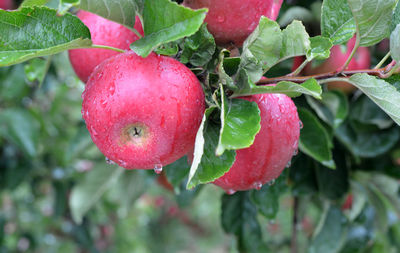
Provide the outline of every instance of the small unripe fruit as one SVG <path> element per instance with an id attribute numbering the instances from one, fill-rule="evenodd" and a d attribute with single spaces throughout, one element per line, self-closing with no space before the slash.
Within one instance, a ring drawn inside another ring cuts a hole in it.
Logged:
<path id="1" fill-rule="evenodd" d="M 12 0 L 0 0 L 0 9 L 8 10 L 9 9 L 13 9 L 13 4 Z"/>
<path id="2" fill-rule="evenodd" d="M 79 11 L 77 17 L 89 28 L 93 44 L 113 47 L 125 50 L 129 49 L 129 45 L 140 38 L 132 31 L 122 25 L 92 13 L 84 11 Z M 94 70 L 96 66 L 105 60 L 119 53 L 115 51 L 107 49 L 76 49 L 69 51 L 69 57 L 73 68 L 78 77 L 85 83 L 86 83 L 89 77 Z M 143 35 L 143 29 L 139 18 L 136 17 L 134 28 L 141 34 Z"/>
<path id="3" fill-rule="evenodd" d="M 308 64 L 304 70 L 304 75 L 312 75 L 337 71 L 343 66 L 350 55 L 355 45 L 356 39 L 354 36 L 347 44 L 344 51 L 342 46 L 336 45 L 331 48 L 331 52 L 330 57 L 321 64 L 316 67 L 312 67 L 312 64 Z M 356 52 L 354 56 L 350 62 L 346 70 L 354 70 L 369 69 L 371 62 L 371 57 L 368 48 L 364 47 L 359 47 Z M 341 90 L 346 93 L 350 93 L 356 89 L 354 86 L 346 82 L 331 82 L 327 84 L 329 89 L 334 89 Z"/>
<path id="4" fill-rule="evenodd" d="M 201 122 L 205 108 L 204 93 L 201 85 L 195 75 L 185 66 L 173 58 L 152 54 L 145 59 L 130 51 L 108 59 L 98 66 L 90 77 L 83 94 L 83 103 L 82 114 L 93 141 L 106 157 L 123 167 L 129 169 L 161 169 L 163 165 L 170 164 L 183 156 L 193 148 L 196 134 Z"/>
<path id="5" fill-rule="evenodd" d="M 281 94 L 262 94 L 260 95 L 254 95 L 242 98 L 249 101 L 256 102 L 260 110 L 261 122 L 261 128 L 259 132 L 256 136 L 253 144 L 248 148 L 237 150 L 237 154 L 236 159 L 233 165 L 227 173 L 213 182 L 215 184 L 221 187 L 229 193 L 253 189 L 260 189 L 262 185 L 275 179 L 279 176 L 290 161 L 293 155 L 297 154 L 301 123 L 298 116 L 297 109 L 293 102 L 288 96 Z"/>
<path id="6" fill-rule="evenodd" d="M 183 4 L 193 9 L 208 8 L 209 10 L 205 20 L 208 30 L 214 35 L 217 45 L 228 45 L 232 43 L 240 47 L 244 41 L 254 30 L 257 26 L 262 15 L 274 20 L 277 18 L 283 0 L 201 0 L 185 0 Z"/>

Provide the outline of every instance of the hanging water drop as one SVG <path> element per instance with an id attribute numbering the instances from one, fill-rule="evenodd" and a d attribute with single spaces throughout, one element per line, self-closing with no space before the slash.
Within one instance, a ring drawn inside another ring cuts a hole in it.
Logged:
<path id="1" fill-rule="evenodd" d="M 105 157 L 105 160 L 107 164 L 113 165 L 116 163 L 107 157 Z"/>
<path id="2" fill-rule="evenodd" d="M 286 168 L 292 167 L 291 166 L 291 161 L 290 159 L 286 166 Z"/>
<path id="3" fill-rule="evenodd" d="M 162 172 L 163 168 L 162 164 L 156 164 L 154 168 L 154 170 L 156 174 L 160 174 Z"/>
<path id="4" fill-rule="evenodd" d="M 301 130 L 304 126 L 301 120 L 299 120 L 299 126 Z"/>
<path id="5" fill-rule="evenodd" d="M 274 179 L 272 179 L 272 180 L 268 182 L 268 186 L 271 186 L 275 184 L 276 180 Z"/>
<path id="6" fill-rule="evenodd" d="M 261 190 L 262 186 L 263 186 L 261 182 L 255 182 L 253 185 L 256 190 Z"/>
<path id="7" fill-rule="evenodd" d="M 225 192 L 229 195 L 232 195 L 236 193 L 236 191 L 232 189 L 230 189 Z"/>
<path id="8" fill-rule="evenodd" d="M 298 155 L 298 148 L 296 148 L 293 153 L 293 157 L 294 156 Z"/>

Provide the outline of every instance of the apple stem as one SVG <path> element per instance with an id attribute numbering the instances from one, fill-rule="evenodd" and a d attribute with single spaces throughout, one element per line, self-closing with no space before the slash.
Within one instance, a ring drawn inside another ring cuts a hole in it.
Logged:
<path id="1" fill-rule="evenodd" d="M 353 49 L 351 53 L 345 63 L 340 70 L 339 73 L 344 71 L 347 68 L 355 54 L 360 45 L 360 37 L 358 32 L 357 31 L 356 41 Z"/>
<path id="2" fill-rule="evenodd" d="M 120 53 L 124 53 L 126 51 L 118 48 L 102 45 L 92 45 L 91 48 L 106 49 L 115 51 Z"/>
<path id="3" fill-rule="evenodd" d="M 382 59 L 374 68 L 375 69 L 377 69 L 381 67 L 391 55 L 391 52 L 388 52 Z"/>
<path id="4" fill-rule="evenodd" d="M 288 76 L 297 76 L 304 68 L 309 62 L 310 61 L 306 59 L 295 71 L 287 75 Z"/>
<path id="5" fill-rule="evenodd" d="M 140 40 L 143 36 L 134 28 L 132 28 L 132 30 L 139 38 Z"/>
<path id="6" fill-rule="evenodd" d="M 387 78 L 393 74 L 398 72 L 400 65 L 395 65 L 391 63 L 384 68 L 374 69 L 352 70 L 339 72 L 335 71 L 314 75 L 306 76 L 292 76 L 288 75 L 280 77 L 268 78 L 263 79 L 257 82 L 257 86 L 258 85 L 274 84 L 283 81 L 287 81 L 297 83 L 302 83 L 312 78 L 319 80 L 324 79 L 336 77 L 348 77 L 360 73 L 364 73 L 382 78 L 382 79 Z"/>

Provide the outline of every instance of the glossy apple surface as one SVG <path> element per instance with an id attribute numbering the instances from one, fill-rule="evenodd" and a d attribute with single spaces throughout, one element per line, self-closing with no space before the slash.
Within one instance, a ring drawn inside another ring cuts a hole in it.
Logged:
<path id="1" fill-rule="evenodd" d="M 83 101 L 82 114 L 93 141 L 106 157 L 123 167 L 129 169 L 151 169 L 169 164 L 182 157 L 193 148 L 196 134 L 201 122 L 205 108 L 204 95 L 202 87 L 195 75 L 184 65 L 172 58 L 153 54 L 144 59 L 131 51 L 108 59 L 98 66 L 90 77 L 83 94 Z"/>
<path id="2" fill-rule="evenodd" d="M 13 8 L 13 4 L 12 0 L 0 0 L 0 9 L 8 10 Z"/>
<path id="3" fill-rule="evenodd" d="M 350 55 L 354 47 L 356 40 L 355 36 L 352 39 L 348 41 L 347 45 L 345 46 L 336 45 L 331 48 L 331 52 L 330 57 L 321 64 L 315 67 L 312 67 L 312 64 L 308 64 L 304 70 L 304 75 L 312 75 L 340 70 L 341 67 L 343 66 Z M 357 50 L 353 58 L 350 62 L 346 70 L 355 70 L 366 69 L 370 68 L 371 60 L 371 56 L 368 48 L 364 47 L 357 48 Z M 346 82 L 332 82 L 328 83 L 328 89 L 336 89 L 341 90 L 346 93 L 349 93 L 356 89 L 355 87 L 350 84 Z"/>
<path id="4" fill-rule="evenodd" d="M 122 25 L 106 19 L 90 12 L 83 11 L 79 11 L 77 15 L 89 29 L 91 34 L 91 38 L 94 44 L 99 45 L 104 45 L 126 50 L 128 50 L 131 43 L 140 38 L 135 33 Z M 94 71 L 95 67 L 105 60 L 119 53 L 115 51 L 106 49 L 76 49 L 69 51 L 69 58 L 75 72 L 80 79 L 85 83 L 86 83 L 90 75 Z M 139 18 L 136 17 L 134 28 L 141 34 L 143 35 L 143 29 Z"/>
<path id="5" fill-rule="evenodd" d="M 227 45 L 234 44 L 240 47 L 244 41 L 258 25 L 261 16 L 265 16 L 275 21 L 277 17 L 282 4 L 282 0 L 200 0 L 184 0 L 184 5 L 193 9 L 208 8 L 209 10 L 205 20 L 208 29 L 214 36 L 218 45 Z"/>
<path id="6" fill-rule="evenodd" d="M 212 182 L 221 187 L 229 193 L 252 189 L 259 189 L 264 184 L 275 179 L 280 175 L 291 159 L 294 154 L 297 153 L 300 130 L 300 121 L 298 116 L 297 109 L 293 102 L 288 96 L 281 94 L 263 94 L 259 95 L 254 95 L 242 98 L 249 101 L 256 102 L 259 106 L 261 118 L 261 129 L 255 138 L 253 145 L 248 148 L 237 150 L 236 160 L 230 170 L 223 176 Z"/>

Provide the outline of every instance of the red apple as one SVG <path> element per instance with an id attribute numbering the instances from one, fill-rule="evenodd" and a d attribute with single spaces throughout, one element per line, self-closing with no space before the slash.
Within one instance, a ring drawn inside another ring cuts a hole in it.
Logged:
<path id="1" fill-rule="evenodd" d="M 257 103 L 260 109 L 261 121 L 261 129 L 255 138 L 253 145 L 248 148 L 237 150 L 237 154 L 236 159 L 233 165 L 227 173 L 213 182 L 215 184 L 221 187 L 226 191 L 230 193 L 252 189 L 260 189 L 262 185 L 275 179 L 280 175 L 291 159 L 293 155 L 297 153 L 300 130 L 300 121 L 298 116 L 297 109 L 293 102 L 288 96 L 281 94 L 261 94 L 241 98 Z"/>
<path id="2" fill-rule="evenodd" d="M 258 24 L 261 16 L 265 16 L 273 20 L 277 18 L 283 0 L 202 0 L 184 0 L 183 4 L 193 9 L 208 8 L 209 10 L 205 20 L 208 25 L 208 30 L 213 34 L 218 45 L 229 45 L 231 42 L 237 46 L 241 46 L 246 38 L 251 34 Z"/>
<path id="3" fill-rule="evenodd" d="M 84 24 L 89 28 L 93 44 L 109 46 L 125 50 L 128 50 L 131 43 L 139 39 L 137 35 L 126 27 L 122 25 L 106 19 L 92 13 L 84 11 L 79 11 L 77 17 L 81 19 Z M 94 71 L 95 67 L 105 60 L 119 53 L 115 51 L 106 49 L 77 49 L 69 51 L 69 57 L 73 68 L 80 79 L 86 83 L 91 73 Z M 139 18 L 136 17 L 134 28 L 141 34 L 143 35 L 143 29 Z"/>
<path id="4" fill-rule="evenodd" d="M 82 114 L 93 141 L 104 155 L 121 166 L 128 169 L 159 169 L 164 165 L 170 164 L 183 156 L 193 148 L 196 134 L 201 122 L 205 108 L 204 93 L 201 85 L 195 75 L 184 65 L 172 58 L 153 54 L 144 59 L 131 51 L 111 57 L 99 65 L 90 77 L 83 93 L 83 103 Z"/>
<path id="5" fill-rule="evenodd" d="M 355 36 L 352 39 L 348 41 L 347 45 L 345 46 L 336 45 L 331 48 L 331 53 L 330 57 L 321 64 L 315 67 L 312 67 L 312 64 L 308 64 L 304 70 L 304 75 L 312 75 L 330 72 L 339 70 L 343 66 L 350 55 L 354 47 L 356 40 Z M 369 69 L 371 62 L 371 57 L 368 48 L 364 47 L 357 48 L 357 50 L 353 58 L 348 66 L 345 70 L 352 70 Z M 355 87 L 346 82 L 331 82 L 327 85 L 329 89 L 336 89 L 341 90 L 346 93 L 349 93 L 355 89 Z"/>
<path id="6" fill-rule="evenodd" d="M 13 1 L 11 0 L 0 0 L 0 9 L 8 10 L 9 9 L 13 9 Z"/>

